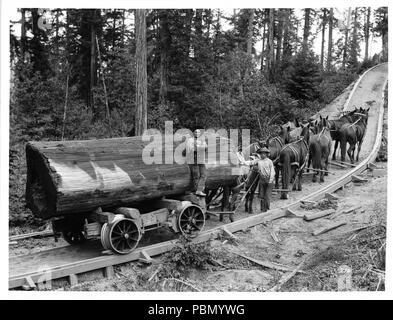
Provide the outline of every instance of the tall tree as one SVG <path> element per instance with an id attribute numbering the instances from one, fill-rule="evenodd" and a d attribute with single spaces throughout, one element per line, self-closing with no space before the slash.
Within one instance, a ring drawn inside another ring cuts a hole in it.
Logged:
<path id="1" fill-rule="evenodd" d="M 277 71 L 280 68 L 281 56 L 283 37 L 284 25 L 285 21 L 286 9 L 278 9 L 277 16 L 278 21 L 277 30 L 277 41 L 276 56 L 275 60 L 276 62 L 275 67 Z"/>
<path id="2" fill-rule="evenodd" d="M 135 58 L 136 56 L 136 103 L 135 126 L 135 135 L 142 135 L 147 128 L 147 54 L 146 31 L 146 9 L 135 9 L 135 25 L 136 47 Z"/>
<path id="3" fill-rule="evenodd" d="M 369 56 L 369 46 L 370 28 L 370 21 L 371 11 L 371 7 L 368 7 L 366 12 L 366 16 L 365 21 L 366 19 L 364 34 L 365 32 L 365 55 L 364 60 L 367 60 Z"/>
<path id="4" fill-rule="evenodd" d="M 254 19 L 255 13 L 255 9 L 249 9 L 248 25 L 247 30 L 247 54 L 250 55 L 252 54 L 253 40 Z"/>
<path id="5" fill-rule="evenodd" d="M 272 78 L 274 66 L 274 9 L 272 8 L 270 9 L 269 10 L 269 20 L 268 35 L 267 54 L 267 72 L 269 77 Z"/>
<path id="6" fill-rule="evenodd" d="M 332 66 L 332 60 L 333 42 L 333 31 L 334 13 L 333 8 L 330 8 L 329 15 L 328 25 L 329 25 L 328 43 L 327 60 L 327 70 L 330 71 Z"/>
<path id="7" fill-rule="evenodd" d="M 327 19 L 327 12 L 328 12 L 326 8 L 323 8 L 322 11 L 322 22 L 321 26 L 322 30 L 322 39 L 321 48 L 320 63 L 323 70 L 324 65 L 324 61 L 325 45 L 325 34 Z"/>
<path id="8" fill-rule="evenodd" d="M 302 50 L 308 50 L 308 44 L 310 32 L 310 16 L 311 10 L 312 9 L 309 8 L 305 9 L 304 20 L 303 41 L 302 46 Z"/>
<path id="9" fill-rule="evenodd" d="M 382 57 L 383 61 L 387 61 L 388 55 L 388 8 L 386 7 L 381 7 L 377 9 L 376 9 L 374 13 L 374 17 L 375 23 L 374 32 L 375 32 L 382 37 Z"/>
<path id="10" fill-rule="evenodd" d="M 27 40 L 26 35 L 26 9 L 22 8 L 21 9 L 21 39 L 20 44 L 22 61 L 23 59 L 24 61 L 26 49 L 26 44 Z"/>
<path id="11" fill-rule="evenodd" d="M 351 8 L 349 7 L 347 15 L 347 20 L 345 28 L 345 38 L 343 50 L 342 68 L 345 69 L 347 61 L 347 55 L 348 41 L 350 25 L 351 17 Z"/>
<path id="12" fill-rule="evenodd" d="M 168 17 L 168 10 L 162 9 L 159 12 L 159 20 L 160 26 L 159 30 L 160 46 L 160 75 L 159 98 L 159 103 L 164 104 L 167 99 L 168 83 L 168 59 L 170 44 L 170 38 L 169 29 L 168 22 L 169 24 Z"/>
<path id="13" fill-rule="evenodd" d="M 359 24 L 358 17 L 358 8 L 355 7 L 353 11 L 353 25 L 352 36 L 350 46 L 349 64 L 351 68 L 356 69 L 358 65 L 358 61 L 359 49 L 360 49 L 359 45 L 358 24 Z"/>

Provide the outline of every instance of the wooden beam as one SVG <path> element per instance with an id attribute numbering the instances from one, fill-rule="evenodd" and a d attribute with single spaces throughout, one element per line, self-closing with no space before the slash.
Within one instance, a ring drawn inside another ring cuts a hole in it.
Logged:
<path id="1" fill-rule="evenodd" d="M 303 219 L 306 221 L 312 221 L 326 216 L 330 215 L 336 211 L 333 209 L 330 209 L 322 211 L 315 213 L 304 214 Z"/>
<path id="2" fill-rule="evenodd" d="M 114 270 L 113 266 L 107 266 L 106 268 L 105 266 L 104 272 L 104 276 L 109 279 L 113 278 L 114 276 Z"/>
<path id="3" fill-rule="evenodd" d="M 293 271 L 294 269 L 290 267 L 274 263 L 268 261 L 264 261 L 252 258 L 237 252 L 227 250 L 230 252 L 243 258 L 253 262 L 259 265 L 264 267 L 281 271 Z M 296 272 L 302 272 L 300 270 Z"/>
<path id="4" fill-rule="evenodd" d="M 76 274 L 70 274 L 69 277 L 69 282 L 71 287 L 72 287 L 78 284 L 78 278 Z"/>
<path id="5" fill-rule="evenodd" d="M 332 224 L 328 226 L 323 227 L 314 231 L 312 234 L 313 236 L 317 236 L 330 231 L 344 225 L 346 225 L 346 222 L 339 222 Z"/>
<path id="6" fill-rule="evenodd" d="M 338 196 L 331 193 L 325 193 L 325 198 L 327 198 L 329 200 L 338 201 L 339 199 L 339 197 Z"/>
<path id="7" fill-rule="evenodd" d="M 366 182 L 369 180 L 364 178 L 363 178 L 357 175 L 352 175 L 352 182 L 357 182 L 361 183 Z"/>
<path id="8" fill-rule="evenodd" d="M 152 258 L 151 257 L 145 250 L 141 250 L 139 259 L 137 259 L 141 262 L 148 264 L 150 264 L 154 262 L 154 259 Z"/>

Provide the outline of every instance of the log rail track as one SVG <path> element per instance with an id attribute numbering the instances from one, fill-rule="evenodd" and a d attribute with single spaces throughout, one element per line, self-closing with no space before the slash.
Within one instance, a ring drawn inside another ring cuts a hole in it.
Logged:
<path id="1" fill-rule="evenodd" d="M 176 245 L 176 240 L 171 240 L 139 248 L 126 255 L 98 255 L 101 251 L 97 248 L 93 248 L 93 251 L 85 250 L 78 246 L 69 246 L 46 250 L 32 254 L 10 257 L 9 262 L 9 289 L 24 287 L 28 289 L 34 288 L 42 279 L 48 280 L 67 278 L 72 285 L 78 281 L 76 275 L 97 270 L 103 270 L 105 275 L 109 277 L 113 275 L 113 266 L 133 261 L 152 262 L 151 257 L 161 254 L 170 250 Z M 383 129 L 384 97 L 384 92 L 387 82 L 387 64 L 383 63 L 368 70 L 357 80 L 344 106 L 344 111 L 348 110 L 349 106 L 353 104 L 352 98 L 356 101 L 355 91 L 361 88 L 360 84 L 364 78 L 375 70 L 382 72 L 379 79 L 382 83 L 378 87 L 382 93 L 381 102 L 372 108 L 373 113 L 369 121 L 374 123 L 373 129 L 367 128 L 366 136 L 372 146 L 371 151 L 354 167 L 349 167 L 342 176 L 337 177 L 335 181 L 325 185 L 314 192 L 300 199 L 264 213 L 254 215 L 201 232 L 192 242 L 198 243 L 203 242 L 215 237 L 222 233 L 233 233 L 266 222 L 285 217 L 296 215 L 294 209 L 303 201 L 315 201 L 324 197 L 328 193 L 332 193 L 341 188 L 352 181 L 352 175 L 358 175 L 368 169 L 377 156 L 381 142 Z"/>

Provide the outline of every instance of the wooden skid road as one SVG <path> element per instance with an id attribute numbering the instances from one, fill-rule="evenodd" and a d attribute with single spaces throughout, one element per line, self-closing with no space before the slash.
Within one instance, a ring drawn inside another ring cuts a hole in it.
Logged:
<path id="1" fill-rule="evenodd" d="M 325 197 L 325 193 L 332 193 L 344 186 L 348 183 L 352 181 L 352 176 L 359 174 L 367 169 L 369 163 L 374 161 L 378 153 L 382 137 L 384 89 L 386 86 L 386 80 L 382 92 L 382 102 L 380 105 L 377 123 L 377 129 L 372 150 L 367 157 L 354 168 L 348 172 L 338 180 L 297 201 L 279 208 L 272 210 L 267 213 L 262 213 L 249 217 L 202 232 L 192 241 L 198 243 L 203 242 L 215 237 L 223 232 L 223 228 L 232 233 L 263 223 L 284 217 L 289 216 L 287 210 L 298 205 L 303 201 L 315 201 Z M 143 256 L 142 251 L 150 257 L 161 254 L 170 250 L 176 245 L 176 240 L 171 240 L 137 249 L 127 255 L 116 255 L 104 256 L 83 260 L 68 264 L 61 265 L 47 270 L 42 270 L 34 272 L 30 272 L 9 277 L 9 289 L 21 287 L 32 280 L 36 284 L 44 274 L 49 275 L 50 279 L 59 279 L 74 274 L 80 274 L 86 272 L 100 269 L 104 269 L 111 266 L 139 260 Z M 355 91 L 360 80 L 359 80 L 352 90 Z M 300 215 L 299 218 L 304 218 Z"/>

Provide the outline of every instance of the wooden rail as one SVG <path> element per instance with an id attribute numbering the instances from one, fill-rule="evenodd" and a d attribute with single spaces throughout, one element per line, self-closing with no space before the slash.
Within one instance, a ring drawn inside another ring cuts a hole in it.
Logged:
<path id="1" fill-rule="evenodd" d="M 381 142 L 383 129 L 384 95 L 384 91 L 387 82 L 386 78 L 382 91 L 382 99 L 379 110 L 377 124 L 377 131 L 372 150 L 367 157 L 356 166 L 337 180 L 309 195 L 292 203 L 276 209 L 249 217 L 202 232 L 192 241 L 198 243 L 206 241 L 224 232 L 229 232 L 233 233 L 256 225 L 291 215 L 292 208 L 298 205 L 303 201 L 313 201 L 318 200 L 324 197 L 326 193 L 332 193 L 344 186 L 352 180 L 352 176 L 360 173 L 368 168 L 368 164 L 374 161 L 378 153 Z M 115 265 L 121 264 L 146 258 L 161 254 L 170 250 L 176 245 L 177 240 L 171 240 L 137 249 L 127 255 L 118 255 L 102 256 L 62 265 L 50 269 L 30 272 L 9 277 L 9 288 L 14 288 L 21 287 L 27 284 L 33 285 L 38 282 L 45 273 L 50 275 L 50 279 L 57 279 L 72 276 L 86 272 L 101 269 L 105 270 Z M 351 98 L 363 76 L 374 67 L 363 74 L 352 90 L 350 96 Z M 346 109 L 350 103 L 346 103 Z M 304 218 L 300 215 L 299 218 Z"/>

